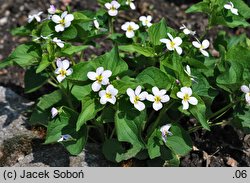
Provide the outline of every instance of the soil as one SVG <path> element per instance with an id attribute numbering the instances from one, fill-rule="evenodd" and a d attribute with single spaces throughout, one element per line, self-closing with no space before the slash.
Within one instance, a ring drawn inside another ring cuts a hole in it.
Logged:
<path id="1" fill-rule="evenodd" d="M 243 134 L 242 132 L 230 126 L 216 126 L 211 129 L 211 132 L 200 130 L 190 134 L 194 144 L 193 150 L 186 156 L 181 159 L 181 166 L 198 166 L 209 166 L 213 167 L 222 166 L 250 166 L 250 135 Z M 16 1 L 12 0 L 0 0 L 0 60 L 6 58 L 17 45 L 21 43 L 26 42 L 29 38 L 23 38 L 15 37 L 10 34 L 10 30 L 15 27 L 26 24 L 27 19 L 27 15 L 33 12 L 46 11 L 50 4 L 54 4 L 58 8 L 65 9 L 67 4 L 69 3 L 73 10 L 86 10 L 84 9 L 96 10 L 98 6 L 96 1 L 66 0 L 39 0 L 35 1 L 29 0 L 20 0 Z M 192 27 L 193 30 L 197 30 L 197 35 L 202 35 L 204 31 L 205 26 L 208 22 L 206 16 L 202 14 L 185 14 L 185 10 L 194 3 L 200 0 L 136 0 L 138 11 L 130 11 L 119 14 L 118 25 L 125 20 L 137 20 L 140 15 L 152 15 L 155 22 L 165 17 L 169 25 L 177 29 L 183 24 Z M 36 99 L 48 90 L 48 86 L 46 86 L 34 94 L 24 94 L 24 84 L 23 80 L 24 76 L 24 70 L 18 67 L 13 66 L 6 69 L 0 70 L 0 85 L 5 86 L 10 88 L 20 95 L 32 100 Z M 211 41 L 214 39 L 217 31 L 222 29 L 225 30 L 231 34 L 239 34 L 244 32 L 250 35 L 250 29 L 236 29 L 230 30 L 219 27 L 210 31 L 206 37 Z M 101 47 L 97 50 L 91 49 L 86 51 L 85 57 L 87 58 L 94 54 L 100 55 L 110 48 L 110 46 L 101 42 Z M 134 164 L 131 160 L 122 165 L 135 166 L 139 164 Z M 213 48 L 209 51 L 213 53 Z"/>

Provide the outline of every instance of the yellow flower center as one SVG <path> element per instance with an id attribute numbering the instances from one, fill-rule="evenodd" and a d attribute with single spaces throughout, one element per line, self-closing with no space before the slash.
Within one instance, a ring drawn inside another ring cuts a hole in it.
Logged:
<path id="1" fill-rule="evenodd" d="M 66 70 L 62 69 L 60 71 L 60 75 L 65 76 L 67 72 Z"/>
<path id="2" fill-rule="evenodd" d="M 115 11 L 117 9 L 113 6 L 111 6 L 110 10 Z"/>
<path id="3" fill-rule="evenodd" d="M 127 29 L 127 31 L 133 31 L 133 29 L 131 25 L 129 25 Z"/>
<path id="4" fill-rule="evenodd" d="M 171 48 L 174 48 L 175 46 L 175 44 L 172 40 L 170 43 Z"/>
<path id="5" fill-rule="evenodd" d="M 103 79 L 103 76 L 102 75 L 98 75 L 97 77 L 96 75 L 96 81 L 97 79 L 98 83 L 101 83 Z"/>
<path id="6" fill-rule="evenodd" d="M 250 92 L 248 94 L 250 97 Z"/>
<path id="7" fill-rule="evenodd" d="M 139 96 L 135 96 L 134 102 L 135 104 L 139 102 L 138 101 L 140 100 L 140 97 Z"/>
<path id="8" fill-rule="evenodd" d="M 188 101 L 190 98 L 191 97 L 187 94 L 185 94 L 183 98 L 184 101 Z"/>
<path id="9" fill-rule="evenodd" d="M 65 25 L 65 20 L 63 18 L 61 21 L 60 19 L 60 24 Z"/>
<path id="10" fill-rule="evenodd" d="M 112 97 L 111 93 L 106 93 L 106 98 L 111 99 Z"/>
<path id="11" fill-rule="evenodd" d="M 159 103 L 161 100 L 162 99 L 158 96 L 154 96 L 156 97 L 154 99 L 156 103 Z"/>

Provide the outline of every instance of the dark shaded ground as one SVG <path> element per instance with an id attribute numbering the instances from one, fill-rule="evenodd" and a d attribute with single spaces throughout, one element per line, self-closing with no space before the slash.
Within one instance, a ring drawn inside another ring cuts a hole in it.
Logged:
<path id="1" fill-rule="evenodd" d="M 190 154 L 181 159 L 181 166 L 250 166 L 250 135 L 246 135 L 230 126 L 219 127 L 217 126 L 212 128 L 211 132 L 206 132 L 201 130 L 191 134 L 194 144 L 194 149 Z M 197 30 L 198 35 L 202 35 L 204 31 L 207 20 L 203 14 L 185 14 L 185 10 L 193 3 L 199 0 L 173 0 L 169 1 L 165 0 L 136 0 L 138 9 L 138 12 L 133 11 L 121 13 L 119 16 L 118 24 L 127 20 L 132 20 L 136 21 L 140 15 L 152 15 L 154 23 L 155 22 L 161 19 L 159 18 L 165 17 L 169 25 L 177 29 L 183 24 L 190 26 L 193 30 Z M 64 0 L 60 1 L 56 0 L 39 0 L 35 1 L 31 0 L 20 0 L 16 1 L 12 0 L 0 0 L 0 60 L 1 60 L 7 57 L 15 46 L 28 40 L 28 38 L 20 38 L 11 36 L 9 32 L 11 28 L 25 24 L 27 20 L 27 15 L 34 11 L 46 11 L 50 4 L 55 4 L 58 8 L 65 9 L 65 4 L 70 1 Z M 24 94 L 23 89 L 24 85 L 23 81 L 24 73 L 22 69 L 15 67 L 11 67 L 7 69 L 0 70 L 0 85 L 9 87 L 20 95 L 33 100 L 40 96 L 41 94 L 46 92 L 47 88 L 46 87 L 31 95 Z M 96 1 L 87 1 L 75 0 L 70 3 L 73 9 L 81 10 L 88 9 L 94 10 L 98 8 Z M 109 45 L 100 42 L 101 46 L 100 49 L 90 49 L 86 51 L 85 56 L 87 58 L 93 54 L 100 55 L 108 49 Z M 226 29 L 228 32 L 238 34 L 244 32 L 250 34 L 249 30 L 240 29 L 230 30 Z M 207 38 L 213 41 L 218 30 L 219 29 L 209 31 Z M 130 161 L 129 161 L 121 165 L 138 166 Z"/>

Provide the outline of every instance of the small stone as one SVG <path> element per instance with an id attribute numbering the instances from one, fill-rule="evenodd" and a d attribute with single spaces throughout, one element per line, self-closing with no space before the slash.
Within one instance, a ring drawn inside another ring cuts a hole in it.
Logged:
<path id="1" fill-rule="evenodd" d="M 0 26 L 1 26 L 5 25 L 8 21 L 8 17 L 4 17 L 0 19 Z"/>
<path id="2" fill-rule="evenodd" d="M 234 159 L 230 157 L 228 158 L 227 159 L 227 163 L 226 161 L 227 165 L 228 165 L 232 167 L 237 167 L 238 166 L 238 162 Z"/>

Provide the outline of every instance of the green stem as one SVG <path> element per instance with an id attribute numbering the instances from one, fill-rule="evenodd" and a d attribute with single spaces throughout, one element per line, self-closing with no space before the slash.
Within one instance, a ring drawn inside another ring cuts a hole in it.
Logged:
<path id="1" fill-rule="evenodd" d="M 209 126 L 212 127 L 213 126 L 217 126 L 222 125 L 220 126 L 225 125 L 226 125 L 230 123 L 230 121 L 221 121 L 223 122 L 219 122 L 212 124 L 210 121 Z M 200 125 L 195 127 L 194 127 L 188 130 L 189 133 L 192 133 L 200 129 L 202 129 L 202 126 Z"/>
<path id="2" fill-rule="evenodd" d="M 169 108 L 173 106 L 172 105 L 175 103 L 171 101 L 170 101 L 168 105 L 164 106 L 164 108 L 160 111 L 159 115 L 154 123 L 150 126 L 147 134 L 148 134 L 146 137 L 147 140 L 152 134 L 161 121 L 164 115 Z"/>
<path id="3" fill-rule="evenodd" d="M 218 116 L 226 111 L 232 107 L 236 104 L 242 100 L 237 100 L 237 101 L 229 103 L 229 104 L 218 111 L 214 113 L 208 117 L 209 121 L 211 121 L 209 120 Z"/>
<path id="4" fill-rule="evenodd" d="M 57 88 L 59 86 L 57 84 L 50 80 L 48 80 L 48 83 Z"/>
<path id="5" fill-rule="evenodd" d="M 62 91 L 66 98 L 68 104 L 70 108 L 75 110 L 75 109 L 72 102 L 70 95 L 69 93 L 68 95 L 68 90 L 64 88 L 65 87 L 61 84 L 59 85 Z M 67 89 L 68 87 L 68 82 L 67 84 Z"/>
<path id="6" fill-rule="evenodd" d="M 114 33 L 113 18 L 111 17 L 109 17 L 109 22 L 108 20 L 109 26 L 109 33 L 112 34 Z"/>

